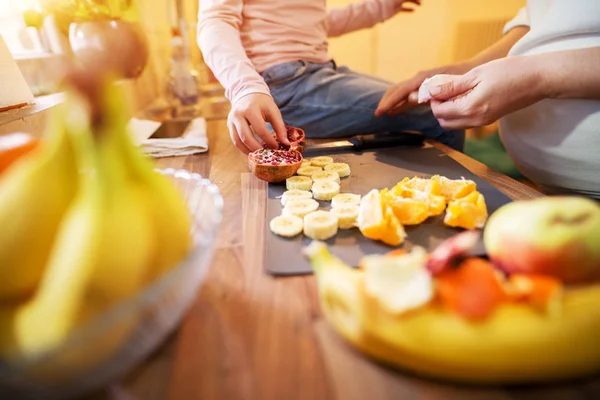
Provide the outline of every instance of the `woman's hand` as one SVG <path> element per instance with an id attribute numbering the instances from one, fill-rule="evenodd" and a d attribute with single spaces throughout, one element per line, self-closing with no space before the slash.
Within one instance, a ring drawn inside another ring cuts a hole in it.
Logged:
<path id="1" fill-rule="evenodd" d="M 449 65 L 443 66 L 417 73 L 414 77 L 391 86 L 386 92 L 380 101 L 378 106 L 375 112 L 375 116 L 379 117 L 386 114 L 391 115 L 397 114 L 402 112 L 417 105 L 417 93 L 420 86 L 424 80 L 438 74 L 461 74 L 465 73 L 471 69 L 469 62 Z"/>
<path id="2" fill-rule="evenodd" d="M 530 105 L 546 97 L 545 86 L 536 59 L 528 56 L 504 58 L 487 63 L 475 68 L 463 75 L 458 75 L 436 86 L 434 81 L 430 82 L 428 86 L 431 97 L 431 109 L 442 127 L 446 129 L 462 129 L 487 125 L 512 112 Z"/>
<path id="3" fill-rule="evenodd" d="M 227 123 L 230 133 L 231 139 L 235 146 L 245 154 L 259 149 L 263 146 L 257 140 L 254 134 L 258 135 L 270 148 L 278 148 L 278 141 L 283 144 L 289 145 L 286 128 L 280 112 L 277 106 L 270 95 L 259 93 L 252 93 L 241 98 L 233 105 L 229 114 Z M 277 140 L 272 136 L 266 125 L 267 121 L 271 124 L 276 134 Z"/>

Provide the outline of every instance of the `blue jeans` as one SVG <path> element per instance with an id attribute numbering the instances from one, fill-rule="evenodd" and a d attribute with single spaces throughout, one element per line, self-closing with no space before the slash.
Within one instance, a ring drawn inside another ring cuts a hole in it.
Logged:
<path id="1" fill-rule="evenodd" d="M 394 116 L 375 117 L 374 113 L 380 100 L 392 83 L 375 77 L 354 72 L 346 67 L 337 67 L 333 61 L 320 64 L 303 61 L 295 61 L 276 65 L 267 69 L 261 74 L 269 87 L 275 102 L 280 108 L 285 124 L 301 127 L 309 138 L 331 138 L 383 132 L 398 132 L 404 130 L 420 131 L 423 135 L 437 140 L 461 152 L 464 144 L 464 131 L 446 131 L 441 127 L 428 106 L 420 106 Z"/>

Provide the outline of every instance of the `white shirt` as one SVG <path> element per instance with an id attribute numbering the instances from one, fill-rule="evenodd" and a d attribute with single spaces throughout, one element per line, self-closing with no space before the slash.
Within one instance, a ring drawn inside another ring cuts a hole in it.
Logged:
<path id="1" fill-rule="evenodd" d="M 506 149 L 520 171 L 548 193 L 577 193 L 600 199 L 600 100 L 568 99 L 564 100 L 546 99 L 500 119 L 500 134 Z M 528 0 L 526 8 L 521 9 L 515 18 L 506 24 L 504 33 L 517 26 L 529 25 L 530 31 L 512 47 L 509 55 L 527 55 L 600 46 L 600 0 Z"/>

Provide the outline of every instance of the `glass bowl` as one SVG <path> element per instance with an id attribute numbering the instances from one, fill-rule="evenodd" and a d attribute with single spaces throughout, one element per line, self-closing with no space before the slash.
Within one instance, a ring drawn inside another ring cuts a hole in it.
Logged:
<path id="1" fill-rule="evenodd" d="M 214 250 L 214 242 L 221 224 L 223 201 L 218 189 L 213 183 L 197 174 L 182 170 L 167 169 L 156 171 L 171 178 L 183 194 L 193 219 L 191 234 L 193 238 L 193 246 L 187 257 L 176 267 L 129 299 L 116 305 L 77 330 L 60 347 L 15 366 L 0 362 L 0 399 L 67 399 L 77 397 L 105 386 L 117 379 L 149 355 L 177 326 L 193 300 L 210 266 Z"/>

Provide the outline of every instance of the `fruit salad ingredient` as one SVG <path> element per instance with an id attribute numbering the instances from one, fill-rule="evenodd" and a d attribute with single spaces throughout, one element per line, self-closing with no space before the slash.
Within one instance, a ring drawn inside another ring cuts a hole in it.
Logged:
<path id="1" fill-rule="evenodd" d="M 518 301 L 525 302 L 539 309 L 540 311 L 555 315 L 560 311 L 564 292 L 562 283 L 555 278 L 548 276 L 533 274 L 514 274 L 509 276 L 507 284 L 508 291 L 510 298 Z"/>
<path id="2" fill-rule="evenodd" d="M 260 179 L 271 183 L 282 182 L 296 173 L 300 167 L 302 160 L 302 156 L 298 151 L 292 150 L 272 150 L 263 148 L 248 154 L 248 164 L 251 171 Z"/>
<path id="3" fill-rule="evenodd" d="M 303 219 L 297 216 L 293 215 L 282 215 L 274 218 L 270 221 L 270 230 L 275 234 L 279 236 L 286 237 L 293 237 L 303 232 Z"/>
<path id="4" fill-rule="evenodd" d="M 384 191 L 385 201 L 389 206 L 398 220 L 403 225 L 414 225 L 422 223 L 429 217 L 428 206 L 424 201 L 392 195 L 386 191 Z"/>
<path id="5" fill-rule="evenodd" d="M 324 243 L 314 241 L 303 250 L 314 270 L 317 281 L 320 305 L 324 316 L 336 331 L 359 350 L 387 365 L 393 365 L 420 375 L 463 383 L 488 384 L 524 384 L 585 377 L 597 373 L 600 368 L 600 348 L 597 343 L 600 330 L 600 284 L 574 288 L 565 291 L 561 300 L 561 312 L 552 316 L 540 312 L 527 302 L 517 302 L 507 298 L 488 318 L 475 320 L 468 319 L 441 305 L 437 299 L 414 309 L 401 313 L 392 313 L 365 290 L 365 270 L 350 267 L 331 254 Z M 389 291 L 392 297 L 398 294 L 394 291 Z"/>
<path id="6" fill-rule="evenodd" d="M 379 240 L 391 246 L 398 246 L 404 241 L 406 234 L 403 227 L 398 220 L 389 206 L 385 204 L 379 191 L 375 189 L 373 189 L 361 199 L 357 221 L 358 228 L 365 237 L 375 240 Z"/>
<path id="7" fill-rule="evenodd" d="M 326 240 L 336 235 L 338 230 L 338 219 L 335 214 L 333 214 L 327 211 L 320 210 L 307 214 L 304 218 L 304 235 L 312 239 L 319 240 Z"/>
<path id="8" fill-rule="evenodd" d="M 332 199 L 332 198 L 340 193 L 340 185 L 333 181 L 328 182 L 315 182 L 312 187 L 313 197 L 317 200 L 327 201 Z"/>
<path id="9" fill-rule="evenodd" d="M 293 189 L 291 190 L 285 191 L 281 197 L 281 203 L 284 207 L 290 200 L 307 199 L 311 199 L 312 198 L 312 194 L 309 190 L 304 190 Z"/>
<path id="10" fill-rule="evenodd" d="M 381 307 L 392 314 L 398 314 L 421 307 L 429 303 L 434 298 L 434 289 L 432 277 L 425 267 L 426 251 L 421 247 L 414 247 L 411 252 L 398 255 L 371 255 L 363 257 L 360 264 L 365 272 L 364 279 L 366 292 L 378 301 Z"/>
<path id="11" fill-rule="evenodd" d="M 317 210 L 319 206 L 318 202 L 311 198 L 307 199 L 295 199 L 287 202 L 282 211 L 282 215 L 287 216 L 291 215 L 300 217 L 301 218 L 308 214 Z"/>
<path id="12" fill-rule="evenodd" d="M 311 166 L 303 166 L 297 170 L 297 174 L 300 176 L 305 176 L 310 178 L 313 174 L 319 172 L 323 170 L 321 167 Z"/>
<path id="13" fill-rule="evenodd" d="M 552 276 L 566 283 L 585 282 L 600 278 L 600 205 L 592 200 L 581 197 L 569 196 L 556 196 L 513 202 L 503 206 L 491 216 L 484 230 L 484 243 L 490 259 L 501 268 L 510 273 L 532 273 Z"/>
<path id="14" fill-rule="evenodd" d="M 356 227 L 357 223 L 357 219 L 359 211 L 359 205 L 342 205 L 344 206 L 332 207 L 331 212 L 337 216 L 338 220 L 338 225 L 339 229 L 351 229 Z"/>
<path id="15" fill-rule="evenodd" d="M 461 263 L 457 269 L 447 269 L 436 276 L 437 294 L 443 304 L 451 310 L 470 320 L 481 320 L 490 316 L 502 302 L 506 301 L 507 297 L 502 276 L 488 261 L 480 258 L 468 258 Z"/>
<path id="16" fill-rule="evenodd" d="M 311 165 L 313 166 L 322 168 L 329 164 L 332 164 L 334 161 L 332 157 L 326 156 L 319 156 L 311 159 Z"/>
<path id="17" fill-rule="evenodd" d="M 477 191 L 473 191 L 467 196 L 449 201 L 444 218 L 444 223 L 449 226 L 467 229 L 483 228 L 486 222 L 488 215 L 487 208 L 484 197 Z"/>
<path id="18" fill-rule="evenodd" d="M 441 188 L 441 195 L 444 196 L 447 202 L 464 197 L 476 190 L 476 186 L 475 182 L 471 180 L 461 179 L 450 179 L 444 176 L 435 175 L 430 180 L 438 182 Z"/>
<path id="19" fill-rule="evenodd" d="M 357 194 L 349 193 L 340 193 L 332 198 L 331 203 L 331 207 L 335 208 L 337 207 L 341 207 L 349 205 L 360 205 L 361 196 Z"/>
<path id="20" fill-rule="evenodd" d="M 49 259 L 54 242 L 54 237 L 69 206 L 75 195 L 77 184 L 76 160 L 71 138 L 66 131 L 64 110 L 57 110 L 51 116 L 51 120 L 45 133 L 45 140 L 36 151 L 36 157 L 28 157 L 15 164 L 0 177 L 0 256 L 0 301 L 22 300 L 31 295 L 38 285 Z"/>
<path id="21" fill-rule="evenodd" d="M 468 256 L 470 251 L 475 248 L 481 236 L 480 232 L 476 230 L 468 230 L 452 236 L 444 241 L 433 250 L 428 257 L 427 266 L 428 270 L 434 275 L 451 268 L 455 268 Z"/>
<path id="22" fill-rule="evenodd" d="M 334 172 L 330 171 L 320 171 L 311 175 L 311 179 L 316 183 L 325 182 L 334 182 L 339 184 L 340 182 L 340 178 L 338 174 Z"/>
<path id="23" fill-rule="evenodd" d="M 330 171 L 335 172 L 340 176 L 338 177 L 342 178 L 350 176 L 351 172 L 350 166 L 346 163 L 334 163 L 336 162 L 329 164 L 325 165 L 324 170 L 326 171 Z"/>
<path id="24" fill-rule="evenodd" d="M 286 188 L 289 190 L 304 190 L 306 191 L 311 190 L 313 183 L 312 179 L 307 176 L 293 176 L 286 179 Z"/>

